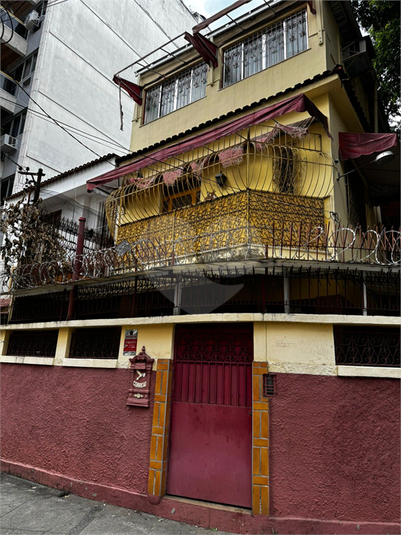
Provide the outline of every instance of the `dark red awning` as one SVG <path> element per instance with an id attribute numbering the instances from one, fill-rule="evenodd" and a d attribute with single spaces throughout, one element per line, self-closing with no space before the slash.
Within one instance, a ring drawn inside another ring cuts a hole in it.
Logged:
<path id="1" fill-rule="evenodd" d="M 387 150 L 398 145 L 397 134 L 373 133 L 347 133 L 339 132 L 339 158 L 344 161 L 351 158 L 355 159 L 363 155 L 369 155 Z"/>
<path id="2" fill-rule="evenodd" d="M 217 47 L 209 40 L 201 34 L 199 33 L 194 34 L 193 36 L 186 31 L 184 37 L 188 42 L 190 42 L 195 49 L 201 56 L 205 61 L 206 63 L 211 64 L 215 69 L 218 65 L 217 52 Z"/>
<path id="3" fill-rule="evenodd" d="M 242 130 L 250 126 L 260 124 L 294 111 L 299 112 L 307 112 L 318 121 L 322 124 L 328 136 L 331 137 L 328 128 L 328 124 L 326 116 L 320 112 L 313 102 L 302 93 L 272 105 L 241 117 L 230 122 L 223 124 L 154 152 L 148 155 L 141 156 L 131 163 L 122 167 L 113 170 L 100 176 L 87 181 L 87 190 L 91 191 L 98 186 L 106 184 L 113 180 L 158 162 L 164 161 L 178 154 L 180 154 L 230 135 Z"/>
<path id="4" fill-rule="evenodd" d="M 308 2 L 307 2 L 309 7 L 312 14 L 316 15 L 316 9 L 314 4 L 314 0 L 308 0 Z"/>
<path id="5" fill-rule="evenodd" d="M 115 83 L 125 90 L 129 95 L 138 105 L 142 105 L 142 88 L 134 83 L 119 77 L 116 74 L 113 78 L 113 82 Z"/>

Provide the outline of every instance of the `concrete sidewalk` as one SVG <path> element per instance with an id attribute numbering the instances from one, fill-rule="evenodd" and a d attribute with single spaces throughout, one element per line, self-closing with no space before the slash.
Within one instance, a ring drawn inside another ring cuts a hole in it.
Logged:
<path id="1" fill-rule="evenodd" d="M 151 515 L 90 500 L 69 494 L 22 479 L 5 474 L 1 474 L 0 497 L 0 535 L 161 535 L 204 535 L 213 533 L 224 534 L 221 532 L 163 519 Z"/>

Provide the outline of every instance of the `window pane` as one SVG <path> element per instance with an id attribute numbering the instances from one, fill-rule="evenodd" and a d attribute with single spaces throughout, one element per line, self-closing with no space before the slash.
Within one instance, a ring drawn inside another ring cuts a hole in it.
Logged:
<path id="1" fill-rule="evenodd" d="M 177 109 L 182 107 L 190 103 L 191 89 L 191 71 L 187 71 L 181 75 L 178 79 L 177 96 Z"/>
<path id="2" fill-rule="evenodd" d="M 291 17 L 286 20 L 286 40 L 287 58 L 306 50 L 307 46 L 306 23 L 306 11 L 302 11 Z"/>
<path id="3" fill-rule="evenodd" d="M 170 82 L 163 84 L 162 89 L 161 103 L 161 107 L 160 116 L 163 116 L 174 111 L 175 89 L 176 85 L 176 81 L 175 79 Z"/>
<path id="4" fill-rule="evenodd" d="M 146 92 L 145 118 L 145 124 L 158 118 L 160 98 L 160 86 L 158 86 Z"/>
<path id="5" fill-rule="evenodd" d="M 203 63 L 195 67 L 192 72 L 192 86 L 191 103 L 202 98 L 206 95 L 207 70 L 207 64 Z"/>
<path id="6" fill-rule="evenodd" d="M 245 78 L 262 70 L 263 66 L 262 64 L 263 52 L 263 48 L 262 35 L 260 34 L 245 42 L 244 45 L 244 78 Z"/>
<path id="7" fill-rule="evenodd" d="M 242 42 L 240 44 L 228 49 L 224 53 L 224 86 L 230 85 L 240 80 L 241 80 L 242 60 Z"/>
<path id="8" fill-rule="evenodd" d="M 280 23 L 271 28 L 268 29 L 266 35 L 266 67 L 272 66 L 284 60 L 284 42 L 283 27 L 282 23 Z"/>

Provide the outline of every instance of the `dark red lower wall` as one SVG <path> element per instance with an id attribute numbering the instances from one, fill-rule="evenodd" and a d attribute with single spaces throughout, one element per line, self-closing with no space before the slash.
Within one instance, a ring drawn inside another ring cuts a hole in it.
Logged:
<path id="1" fill-rule="evenodd" d="M 348 378 L 290 374 L 276 374 L 277 395 L 270 402 L 270 468 L 271 512 L 273 516 L 301 516 L 309 518 L 386 522 L 400 522 L 400 381 L 393 379 Z"/>
<path id="2" fill-rule="evenodd" d="M 334 524 L 312 529 L 317 533 L 351 533 L 344 528 L 347 521 L 361 523 L 361 533 L 395 533 L 384 524 L 400 522 L 400 381 L 388 379 L 362 379 L 289 374 L 276 374 L 277 396 L 270 400 L 270 466 L 271 520 L 252 516 L 246 522 L 273 522 L 262 529 L 276 529 L 281 519 L 286 522 L 284 533 L 310 533 L 310 527 L 302 528 L 304 519 L 344 522 L 343 531 Z M 126 407 L 126 399 L 130 382 L 130 373 L 126 370 L 115 370 L 2 364 L 1 370 L 1 434 L 2 456 L 12 473 L 29 477 L 26 467 L 34 467 L 39 471 L 31 477 L 40 479 L 39 472 L 60 474 L 60 481 L 76 480 L 106 487 L 123 489 L 146 498 L 153 407 L 149 409 Z M 106 492 L 106 498 L 116 504 L 133 506 L 132 498 L 115 498 Z M 148 511 L 169 516 L 170 510 L 163 500 L 160 506 L 155 506 Z M 207 511 L 204 522 L 197 518 L 192 522 L 207 526 L 211 521 Z M 220 529 L 233 529 L 233 523 L 220 524 Z M 46 476 L 50 484 L 58 478 Z M 19 471 L 11 466 L 25 467 Z"/>
<path id="3" fill-rule="evenodd" d="M 126 407 L 126 400 L 131 379 L 129 370 L 56 367 L 2 364 L 1 383 L 1 431 L 2 459 L 29 465 L 75 479 L 123 488 L 140 493 L 147 493 L 150 441 L 153 407 L 147 408 Z"/>

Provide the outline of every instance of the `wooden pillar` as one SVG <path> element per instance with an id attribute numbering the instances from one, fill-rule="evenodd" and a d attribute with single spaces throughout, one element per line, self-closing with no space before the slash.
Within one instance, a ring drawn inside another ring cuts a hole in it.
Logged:
<path id="1" fill-rule="evenodd" d="M 158 359 L 157 364 L 155 393 L 153 415 L 150 458 L 148 486 L 148 502 L 155 504 L 160 503 L 162 497 L 166 491 L 166 474 L 170 416 L 171 400 L 172 362 L 170 359 Z"/>
<path id="2" fill-rule="evenodd" d="M 269 515 L 269 399 L 263 397 L 263 374 L 268 374 L 268 366 L 267 362 L 253 362 L 253 436 L 252 459 L 253 472 L 252 481 L 252 511 L 254 515 Z"/>

